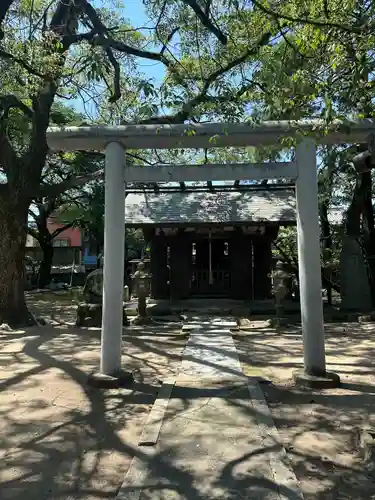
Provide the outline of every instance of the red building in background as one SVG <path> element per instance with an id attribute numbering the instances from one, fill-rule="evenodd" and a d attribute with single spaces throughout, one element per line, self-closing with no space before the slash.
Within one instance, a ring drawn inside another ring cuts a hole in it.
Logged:
<path id="1" fill-rule="evenodd" d="M 69 227 L 55 236 L 53 240 L 53 246 L 56 247 L 74 248 L 78 248 L 82 249 L 83 243 L 82 229 L 75 227 Z M 64 227 L 64 225 L 56 221 L 55 217 L 51 216 L 48 220 L 47 227 L 51 235 L 55 232 L 55 231 Z M 30 248 L 31 247 L 38 247 L 39 245 L 38 241 L 34 238 L 28 234 L 27 242 L 26 246 Z"/>
<path id="2" fill-rule="evenodd" d="M 54 249 L 53 256 L 52 268 L 53 273 L 59 273 L 63 271 L 61 268 L 70 267 L 74 264 L 76 266 L 82 266 L 83 246 L 83 233 L 81 229 L 76 227 L 68 227 L 56 235 L 53 239 L 53 245 Z M 27 254 L 35 260 L 40 262 L 42 259 L 42 254 L 40 246 L 37 240 L 30 235 L 28 235 L 26 244 L 27 250 Z M 51 235 L 57 230 L 61 229 L 66 225 L 57 222 L 55 217 L 48 218 L 47 227 Z"/>
<path id="3" fill-rule="evenodd" d="M 53 247 L 78 247 L 82 248 L 82 232 L 80 228 L 75 227 L 71 227 L 66 229 L 57 235 L 54 239 Z M 50 217 L 47 224 L 48 230 L 52 234 L 58 229 L 62 228 L 65 224 L 57 223 L 54 217 Z"/>

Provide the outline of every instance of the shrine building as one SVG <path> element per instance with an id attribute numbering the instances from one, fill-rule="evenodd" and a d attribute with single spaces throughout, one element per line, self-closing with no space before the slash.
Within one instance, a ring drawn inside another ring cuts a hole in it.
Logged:
<path id="1" fill-rule="evenodd" d="M 197 183 L 190 185 L 186 183 L 157 185 L 134 189 L 127 192 L 125 207 L 125 219 L 126 227 L 142 229 L 150 248 L 151 294 L 152 299 L 167 299 L 178 300 L 196 297 L 223 297 L 247 300 L 261 300 L 271 298 L 272 242 L 276 239 L 280 226 L 296 225 L 296 211 L 294 186 L 290 184 L 242 185 L 237 181 L 219 186 Z"/>

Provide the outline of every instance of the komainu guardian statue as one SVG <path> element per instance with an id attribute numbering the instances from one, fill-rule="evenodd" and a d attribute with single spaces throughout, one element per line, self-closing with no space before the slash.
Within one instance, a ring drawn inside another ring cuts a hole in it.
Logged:
<path id="1" fill-rule="evenodd" d="M 84 302 L 80 304 L 77 309 L 76 326 L 81 327 L 81 326 L 92 327 L 101 327 L 102 323 L 102 311 L 103 289 L 103 269 L 101 268 L 95 270 L 88 274 L 83 291 L 83 298 Z M 124 306 L 123 311 L 123 325 L 129 325 Z"/>

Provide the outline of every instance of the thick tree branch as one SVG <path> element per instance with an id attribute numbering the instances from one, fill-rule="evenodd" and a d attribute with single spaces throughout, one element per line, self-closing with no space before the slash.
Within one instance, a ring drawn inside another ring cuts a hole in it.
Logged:
<path id="1" fill-rule="evenodd" d="M 14 95 L 5 95 L 0 97 L 0 151 L 1 165 L 10 182 L 14 181 L 20 165 L 20 163 L 16 153 L 7 136 L 6 128 L 8 116 L 11 109 L 18 108 L 29 118 L 33 115 L 32 111 Z"/>
<path id="2" fill-rule="evenodd" d="M 164 54 L 166 47 L 164 44 L 160 52 L 153 52 L 133 47 L 123 42 L 116 40 L 111 36 L 111 32 L 103 23 L 99 17 L 94 7 L 86 0 L 76 0 L 74 8 L 87 16 L 92 24 L 93 28 L 90 32 L 82 34 L 72 33 L 67 33 L 64 37 L 63 45 L 65 49 L 74 43 L 84 40 L 94 45 L 102 47 L 114 69 L 114 90 L 110 100 L 114 102 L 121 96 L 120 81 L 120 66 L 115 57 L 113 50 L 134 56 L 160 62 L 170 69 L 172 68 L 171 62 Z M 205 13 L 194 0 L 182 0 L 192 8 L 203 24 L 215 34 L 222 43 L 227 44 L 227 37 L 217 28 L 213 24 Z M 66 3 L 60 10 L 62 11 L 57 15 L 56 11 L 51 23 L 55 30 L 59 28 L 64 17 L 72 7 L 72 3 Z M 174 28 L 169 38 L 170 40 L 177 31 L 178 28 Z"/>
<path id="3" fill-rule="evenodd" d="M 212 0 L 206 0 L 205 12 L 206 16 L 209 16 L 209 14 L 211 6 Z"/>
<path id="4" fill-rule="evenodd" d="M 102 178 L 104 174 L 104 170 L 100 169 L 95 172 L 85 175 L 79 176 L 73 176 L 57 184 L 49 186 L 44 185 L 40 187 L 39 196 L 48 197 L 56 197 L 68 190 L 73 188 L 87 184 L 88 182 Z"/>
<path id="5" fill-rule="evenodd" d="M 27 106 L 18 98 L 15 95 L 11 94 L 9 95 L 0 95 L 0 120 L 7 119 L 10 110 L 17 108 L 21 110 L 28 118 L 33 118 L 33 111 Z"/>
<path id="6" fill-rule="evenodd" d="M 217 38 L 223 45 L 227 45 L 228 40 L 226 35 L 220 30 L 215 26 L 209 18 L 207 11 L 203 11 L 195 0 L 182 0 L 186 5 L 190 6 L 197 16 L 201 22 L 210 32 L 214 34 Z"/>
<path id="7" fill-rule="evenodd" d="M 41 244 L 42 242 L 51 241 L 63 232 L 72 227 L 77 223 L 77 221 L 73 221 L 73 222 L 68 223 L 57 229 L 51 233 L 48 230 L 48 226 L 46 227 L 47 231 L 48 232 L 44 231 L 36 230 L 33 228 L 28 227 L 27 232 Z"/>
<path id="8" fill-rule="evenodd" d="M 40 235 L 39 236 L 39 231 L 35 230 L 34 228 L 28 227 L 27 230 L 28 234 L 29 234 L 35 239 L 38 241 L 39 241 Z"/>
<path id="9" fill-rule="evenodd" d="M 229 63 L 225 66 L 215 71 L 206 79 L 202 88 L 198 95 L 191 99 L 183 105 L 180 111 L 173 115 L 161 116 L 141 121 L 141 123 L 150 123 L 171 124 L 182 123 L 189 118 L 194 108 L 201 104 L 211 101 L 222 102 L 220 97 L 211 96 L 207 95 L 211 85 L 222 76 L 246 61 L 250 57 L 257 54 L 259 49 L 267 44 L 272 36 L 270 32 L 269 32 L 262 35 L 256 45 L 248 49 L 240 56 Z M 240 89 L 242 94 L 251 86 L 256 84 L 252 82 L 250 86 L 248 86 L 244 89 Z"/>
<path id="10" fill-rule="evenodd" d="M 95 28 L 89 32 L 64 36 L 64 46 L 67 47 L 75 43 L 86 41 L 95 46 L 101 46 L 104 50 L 111 49 L 137 57 L 156 61 L 160 62 L 166 66 L 170 66 L 170 62 L 163 54 L 163 52 L 153 52 L 133 47 L 123 42 L 115 40 L 113 37 L 109 36 L 109 31 L 103 24 L 99 32 Z"/>
<path id="11" fill-rule="evenodd" d="M 176 33 L 180 30 L 180 26 L 178 26 L 174 28 L 168 36 L 166 42 L 167 43 L 163 43 L 163 46 L 160 52 L 160 54 L 164 54 L 164 53 L 167 48 L 167 44 L 170 43 Z M 158 32 L 158 30 L 156 27 L 157 33 L 157 35 L 160 41 L 160 36 Z"/>
<path id="12" fill-rule="evenodd" d="M 113 81 L 114 81 L 113 88 L 113 93 L 109 100 L 112 103 L 117 101 L 121 96 L 120 78 L 121 76 L 120 70 L 120 66 L 114 55 L 112 50 L 109 47 L 106 51 L 106 53 L 110 62 L 111 63 L 114 70 L 114 74 Z"/>
<path id="13" fill-rule="evenodd" d="M 35 222 L 37 218 L 37 214 L 35 214 L 29 207 L 28 214 L 29 212 L 29 216 L 31 216 L 34 220 Z"/>
<path id="14" fill-rule="evenodd" d="M 22 67 L 29 73 L 40 78 L 45 79 L 46 77 L 47 76 L 39 72 L 25 61 L 24 60 L 13 55 L 9 53 L 2 49 L 0 49 L 0 57 L 9 61 L 12 61 L 18 64 Z"/>
<path id="15" fill-rule="evenodd" d="M 33 114 L 32 127 L 31 131 L 28 152 L 23 156 L 24 163 L 27 167 L 30 173 L 30 183 L 35 179 L 35 183 L 39 183 L 39 179 L 44 166 L 48 149 L 46 138 L 46 133 L 49 123 L 50 112 L 58 85 L 57 81 L 51 81 L 43 84 L 37 95 L 33 97 L 32 102 Z M 37 188 L 36 184 L 34 187 Z"/>
<path id="16" fill-rule="evenodd" d="M 93 27 L 93 28 L 89 33 L 76 35 L 72 34 L 65 37 L 68 42 L 72 43 L 84 39 L 96 45 L 102 46 L 104 50 L 112 49 L 138 57 L 158 61 L 168 66 L 170 64 L 163 54 L 140 49 L 130 46 L 122 42 L 116 40 L 110 35 L 110 31 L 103 23 L 99 17 L 94 7 L 86 0 L 77 0 L 75 4 L 89 19 Z"/>
<path id="17" fill-rule="evenodd" d="M 5 134 L 0 134 L 0 151 L 1 165 L 4 171 L 7 176 L 8 181 L 11 181 L 11 175 L 18 166 L 19 165 L 19 161 L 15 151 Z"/>
<path id="18" fill-rule="evenodd" d="M 55 238 L 63 232 L 72 227 L 76 225 L 77 221 L 75 219 L 74 221 L 64 224 L 62 227 L 58 228 L 54 231 L 51 234 L 51 239 L 53 239 Z"/>
<path id="19" fill-rule="evenodd" d="M 163 63 L 166 67 L 170 67 L 170 62 L 164 55 L 164 49 L 159 53 L 157 53 L 132 47 L 127 44 L 116 40 L 110 35 L 111 31 L 102 22 L 97 14 L 96 10 L 85 0 L 77 0 L 74 7 L 87 15 L 93 27 L 88 33 L 66 33 L 63 38 L 63 45 L 66 51 L 72 44 L 86 41 L 94 46 L 100 46 L 105 52 L 114 70 L 113 83 L 113 92 L 109 102 L 116 102 L 121 96 L 121 88 L 120 84 L 121 70 L 120 65 L 115 56 L 113 50 L 138 57 L 157 61 Z M 53 24 L 55 30 L 60 28 L 61 19 L 66 13 L 54 14 L 51 24 Z M 71 8 L 71 4 L 66 3 L 63 8 L 66 12 Z"/>
<path id="20" fill-rule="evenodd" d="M 161 53 L 153 52 L 129 46 L 123 42 L 118 41 L 110 37 L 102 35 L 97 35 L 94 39 L 94 44 L 101 46 L 105 49 L 111 48 L 120 52 L 146 59 L 148 59 L 163 63 L 165 66 L 169 67 L 171 64 L 169 60 Z"/>

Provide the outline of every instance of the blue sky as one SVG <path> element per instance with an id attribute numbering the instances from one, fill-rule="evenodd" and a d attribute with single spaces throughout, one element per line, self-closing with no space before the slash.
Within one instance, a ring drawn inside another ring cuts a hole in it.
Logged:
<path id="1" fill-rule="evenodd" d="M 130 20 L 131 24 L 135 27 L 151 27 L 154 25 L 149 19 L 145 12 L 145 8 L 141 0 L 125 0 L 124 17 Z M 144 59 L 139 61 L 139 67 L 146 75 L 159 81 L 163 80 L 164 74 L 164 66 L 160 63 L 158 63 Z"/>

